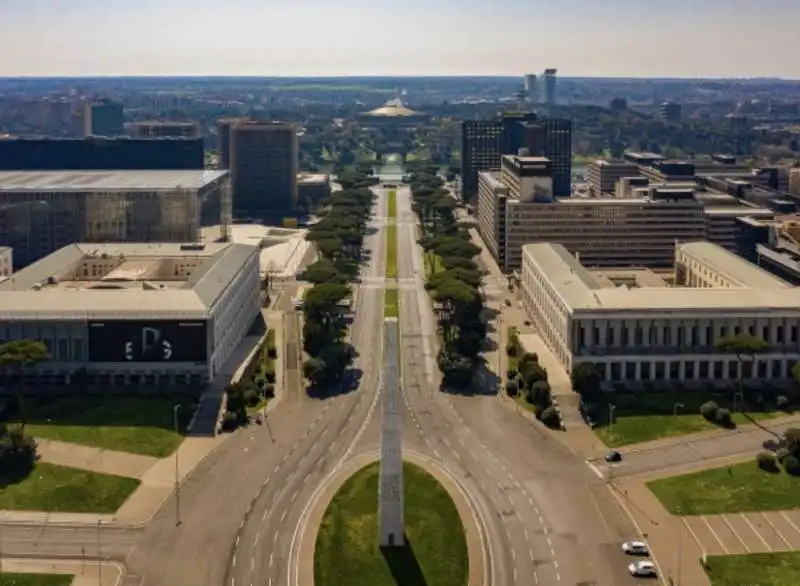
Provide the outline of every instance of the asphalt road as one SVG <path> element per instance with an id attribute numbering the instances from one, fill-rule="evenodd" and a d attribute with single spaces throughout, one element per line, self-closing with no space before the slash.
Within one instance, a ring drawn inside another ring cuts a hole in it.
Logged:
<path id="1" fill-rule="evenodd" d="M 600 584 L 612 586 L 638 582 L 625 571 L 630 560 L 620 552 L 620 542 L 635 537 L 635 531 L 605 486 L 587 468 L 584 461 L 569 453 L 564 447 L 515 411 L 514 405 L 496 395 L 454 396 L 439 392 L 435 358 L 435 319 L 424 286 L 424 270 L 407 188 L 398 192 L 399 281 L 401 289 L 401 325 L 404 387 L 409 413 L 409 444 L 422 446 L 428 454 L 442 461 L 470 491 L 486 524 L 487 548 L 491 553 L 493 583 L 497 585 L 560 584 L 581 585 Z"/>

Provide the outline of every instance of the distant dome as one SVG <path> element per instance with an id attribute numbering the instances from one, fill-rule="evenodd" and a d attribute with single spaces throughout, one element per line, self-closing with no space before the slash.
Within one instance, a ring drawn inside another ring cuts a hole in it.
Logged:
<path id="1" fill-rule="evenodd" d="M 410 117 L 419 115 L 419 113 L 404 106 L 402 102 L 398 99 L 388 101 L 385 105 L 372 110 L 365 114 L 369 116 L 382 117 Z"/>

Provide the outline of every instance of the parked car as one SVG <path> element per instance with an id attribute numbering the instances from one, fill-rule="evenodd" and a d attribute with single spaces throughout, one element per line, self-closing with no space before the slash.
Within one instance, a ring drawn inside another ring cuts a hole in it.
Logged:
<path id="1" fill-rule="evenodd" d="M 633 555 L 649 555 L 649 549 L 646 543 L 642 541 L 629 541 L 622 544 L 622 549 L 626 554 Z"/>
<path id="2" fill-rule="evenodd" d="M 631 575 L 637 577 L 656 577 L 656 571 L 655 564 L 650 561 L 638 561 L 640 562 L 631 563 L 628 568 Z"/>

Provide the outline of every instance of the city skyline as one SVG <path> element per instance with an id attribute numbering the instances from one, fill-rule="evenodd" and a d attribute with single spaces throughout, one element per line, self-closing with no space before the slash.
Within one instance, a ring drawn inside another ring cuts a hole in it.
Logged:
<path id="1" fill-rule="evenodd" d="M 143 0 L 133 5 L 114 0 L 101 4 L 79 0 L 53 11 L 46 0 L 6 0 L 2 9 L 5 33 L 0 39 L 0 51 L 13 57 L 0 64 L 0 77 L 39 77 L 220 75 L 227 76 L 488 75 L 519 75 L 557 66 L 560 75 L 582 77 L 763 77 L 800 78 L 800 64 L 794 57 L 800 49 L 800 41 L 791 29 L 800 15 L 800 5 L 784 0 L 765 0 L 757 5 L 739 0 L 710 0 L 694 6 L 686 0 L 670 0 L 646 7 L 628 0 L 619 0 L 612 5 L 588 5 L 580 0 L 565 0 L 557 5 L 517 0 L 504 7 L 503 15 L 513 8 L 514 19 L 505 19 L 494 9 L 471 0 L 456 7 L 450 0 L 430 5 L 416 0 L 393 6 L 386 0 L 351 0 L 336 5 L 314 0 L 288 6 L 252 0 L 231 0 L 223 8 L 209 0 L 192 2 Z M 742 42 L 745 38 L 762 39 L 759 43 Z"/>

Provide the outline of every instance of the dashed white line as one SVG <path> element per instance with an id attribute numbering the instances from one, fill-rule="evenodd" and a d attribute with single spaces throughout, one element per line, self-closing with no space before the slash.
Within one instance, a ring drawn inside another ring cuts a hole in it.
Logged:
<path id="1" fill-rule="evenodd" d="M 536 561 L 535 560 L 534 553 L 532 549 L 530 549 L 529 552 L 529 556 L 532 562 Z"/>
<path id="2" fill-rule="evenodd" d="M 262 516 L 262 522 L 265 521 L 267 516 L 269 512 L 269 510 L 265 510 Z"/>
<path id="3" fill-rule="evenodd" d="M 240 540 L 240 536 L 237 535 L 235 541 L 235 545 L 238 547 Z"/>
<path id="4" fill-rule="evenodd" d="M 282 513 L 280 521 L 282 522 L 284 521 L 288 511 L 286 508 Z"/>
<path id="5" fill-rule="evenodd" d="M 524 528 L 523 530 L 526 542 L 527 541 L 529 541 L 529 534 L 527 528 Z"/>
<path id="6" fill-rule="evenodd" d="M 253 547 L 257 546 L 260 537 L 260 533 L 257 533 L 255 537 Z"/>
<path id="7" fill-rule="evenodd" d="M 558 569 L 559 565 L 557 560 L 553 560 L 553 562 L 552 562 L 555 569 Z M 551 549 L 551 553 L 554 557 L 555 555 L 555 554 Z"/>
<path id="8" fill-rule="evenodd" d="M 253 573 L 255 569 L 255 557 L 251 558 L 250 569 L 251 573 Z"/>
<path id="9" fill-rule="evenodd" d="M 232 560 L 232 567 L 235 567 L 237 559 L 235 554 L 234 553 Z"/>
<path id="10" fill-rule="evenodd" d="M 269 563 L 269 565 L 270 569 L 273 565 L 274 559 L 274 553 L 271 553 L 270 556 Z"/>
<path id="11" fill-rule="evenodd" d="M 298 495 L 298 493 L 299 492 L 295 491 L 290 500 L 291 503 L 293 503 L 296 499 Z"/>

